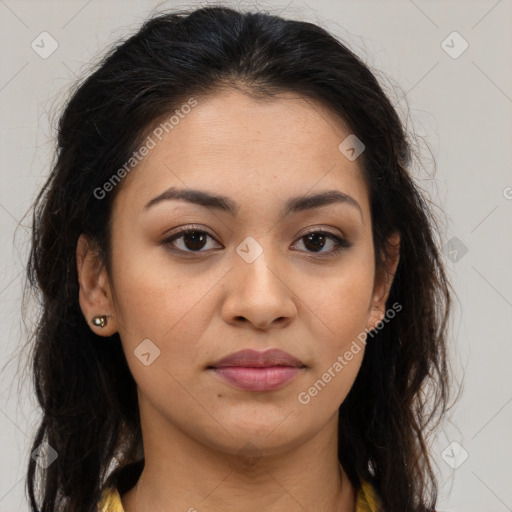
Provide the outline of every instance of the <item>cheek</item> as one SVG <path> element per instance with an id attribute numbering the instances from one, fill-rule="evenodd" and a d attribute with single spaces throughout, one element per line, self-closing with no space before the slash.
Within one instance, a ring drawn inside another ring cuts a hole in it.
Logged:
<path id="1" fill-rule="evenodd" d="M 368 317 L 368 311 L 373 281 L 367 277 L 370 272 L 354 273 L 343 275 L 332 281 L 326 293 L 317 293 L 310 306 L 322 321 L 314 323 L 318 326 L 311 330 L 314 341 L 314 360 L 304 384 L 298 392 L 296 398 L 299 410 L 310 418 L 317 418 L 319 422 L 335 414 L 351 389 L 361 366 L 365 349 L 365 329 Z"/>
<path id="2" fill-rule="evenodd" d="M 341 350 L 362 332 L 366 328 L 372 297 L 374 272 L 371 255 L 360 251 L 352 254 L 339 268 L 314 285 L 306 282 L 304 286 L 307 291 L 307 305 L 310 310 L 309 316 L 312 320 L 316 318 L 321 320 L 322 331 L 331 342 L 324 345 L 326 352 L 331 352 Z"/>
<path id="3" fill-rule="evenodd" d="M 190 366 L 190 361 L 196 355 L 196 349 L 211 320 L 211 313 L 208 309 L 208 295 L 224 273 L 222 269 L 202 275 L 197 275 L 199 267 L 192 265 L 186 269 L 182 266 L 172 265 L 167 262 L 164 254 L 157 254 L 151 260 L 147 251 L 137 251 L 133 247 L 116 255 L 114 273 L 114 286 L 116 294 L 116 314 L 119 321 L 119 331 L 128 359 L 133 358 L 133 353 L 144 340 L 149 339 L 160 350 L 159 363 L 180 373 L 182 369 Z"/>
<path id="4" fill-rule="evenodd" d="M 306 315 L 311 320 L 310 329 L 314 341 L 314 363 L 311 368 L 310 376 L 298 397 L 298 403 L 305 406 L 311 414 L 325 415 L 326 411 L 334 413 L 346 397 L 356 378 L 362 362 L 365 346 L 365 334 L 372 294 L 374 274 L 371 251 L 354 253 L 339 267 L 338 271 L 322 281 L 320 286 L 309 286 Z"/>

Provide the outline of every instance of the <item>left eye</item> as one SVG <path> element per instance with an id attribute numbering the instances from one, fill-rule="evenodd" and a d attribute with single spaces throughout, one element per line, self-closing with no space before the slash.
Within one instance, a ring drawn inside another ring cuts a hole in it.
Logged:
<path id="1" fill-rule="evenodd" d="M 352 244 L 345 239 L 339 237 L 329 232 L 317 230 L 306 234 L 299 238 L 299 241 L 303 241 L 305 247 L 314 253 L 329 254 L 334 254 L 345 248 L 349 248 Z M 214 239 L 210 234 L 203 230 L 193 229 L 181 229 L 179 232 L 164 240 L 162 244 L 169 246 L 171 250 L 179 252 L 207 252 L 200 249 L 204 249 L 208 238 Z M 333 247 L 330 251 L 322 251 L 329 239 Z M 177 247 L 177 241 L 181 241 L 181 247 Z"/>
<path id="2" fill-rule="evenodd" d="M 314 249 L 323 249 L 325 246 L 326 240 L 330 240 L 334 248 L 330 251 L 325 251 L 313 250 L 314 253 L 329 254 L 334 254 L 346 248 L 349 248 L 352 244 L 345 239 L 331 233 L 324 231 L 317 230 L 308 233 L 304 235 L 299 239 L 300 241 L 304 240 L 304 245 L 311 247 Z"/>

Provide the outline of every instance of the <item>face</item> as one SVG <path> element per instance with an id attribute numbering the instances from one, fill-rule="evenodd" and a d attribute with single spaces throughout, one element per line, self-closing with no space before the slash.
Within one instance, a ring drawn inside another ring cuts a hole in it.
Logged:
<path id="1" fill-rule="evenodd" d="M 103 270 L 95 286 L 84 265 L 81 276 L 81 306 L 87 318 L 106 310 L 112 317 L 102 335 L 119 332 L 130 369 L 137 384 L 142 421 L 164 424 L 212 447 L 234 454 L 249 442 L 270 453 L 311 438 L 328 423 L 337 420 L 337 411 L 352 385 L 360 367 L 365 347 L 360 335 L 381 320 L 390 283 L 375 271 L 369 198 L 358 160 L 348 160 L 337 147 L 351 133 L 323 106 L 290 93 L 268 100 L 254 99 L 233 89 L 197 100 L 197 104 L 145 158 L 123 181 L 113 209 L 112 246 L 112 272 L 107 277 Z M 247 348 L 259 352 L 278 348 L 296 359 L 291 364 L 289 359 L 259 359 L 260 367 L 244 367 L 243 360 L 226 367 L 218 363 L 222 358 Z M 87 293 L 87 285 L 100 287 L 105 293 Z M 188 199 L 175 197 L 179 191 L 189 193 Z"/>

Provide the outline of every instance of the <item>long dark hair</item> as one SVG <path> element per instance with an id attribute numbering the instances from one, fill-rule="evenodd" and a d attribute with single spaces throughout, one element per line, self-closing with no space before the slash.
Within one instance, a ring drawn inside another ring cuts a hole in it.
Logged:
<path id="1" fill-rule="evenodd" d="M 34 204 L 31 252 L 27 268 L 28 286 L 40 294 L 41 311 L 35 332 L 31 365 L 37 398 L 43 413 L 31 450 L 47 442 L 59 455 L 38 477 L 38 465 L 32 456 L 28 463 L 27 488 L 32 509 L 37 512 L 94 511 L 102 485 L 113 464 L 122 466 L 141 458 L 141 433 L 136 388 L 117 333 L 107 340 L 92 333 L 79 308 L 75 250 L 80 233 L 97 242 L 107 269 L 111 268 L 110 232 L 112 204 L 122 182 L 100 200 L 95 194 L 131 157 L 158 120 L 192 97 L 198 98 L 227 86 L 242 88 L 247 93 L 266 98 L 288 90 L 323 104 L 345 121 L 366 148 L 359 162 L 369 188 L 376 262 L 382 266 L 387 252 L 386 240 L 394 231 L 401 235 L 400 259 L 387 304 L 399 303 L 403 308 L 386 327 L 369 336 L 362 366 L 353 386 L 340 408 L 339 437 L 339 459 L 355 487 L 365 480 L 374 485 L 386 512 L 421 512 L 434 509 L 437 499 L 437 485 L 427 437 L 447 410 L 450 386 L 447 356 L 447 327 L 452 292 L 438 247 L 438 221 L 428 201 L 413 182 L 410 170 L 414 152 L 397 112 L 369 68 L 341 42 L 316 24 L 289 20 L 267 13 L 240 12 L 217 5 L 194 10 L 159 14 L 147 20 L 136 34 L 113 47 L 89 76 L 75 88 L 59 120 L 56 158 L 50 175 Z"/>

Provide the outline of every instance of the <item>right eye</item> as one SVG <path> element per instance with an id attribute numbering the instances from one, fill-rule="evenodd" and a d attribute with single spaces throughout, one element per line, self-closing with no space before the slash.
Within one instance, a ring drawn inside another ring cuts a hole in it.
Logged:
<path id="1" fill-rule="evenodd" d="M 165 239 L 161 243 L 164 245 L 170 250 L 176 252 L 192 253 L 207 252 L 202 250 L 210 237 L 213 241 L 214 239 L 208 232 L 192 227 L 187 227 L 183 228 L 179 228 L 178 232 Z M 176 246 L 178 241 L 180 241 L 180 247 Z"/>

